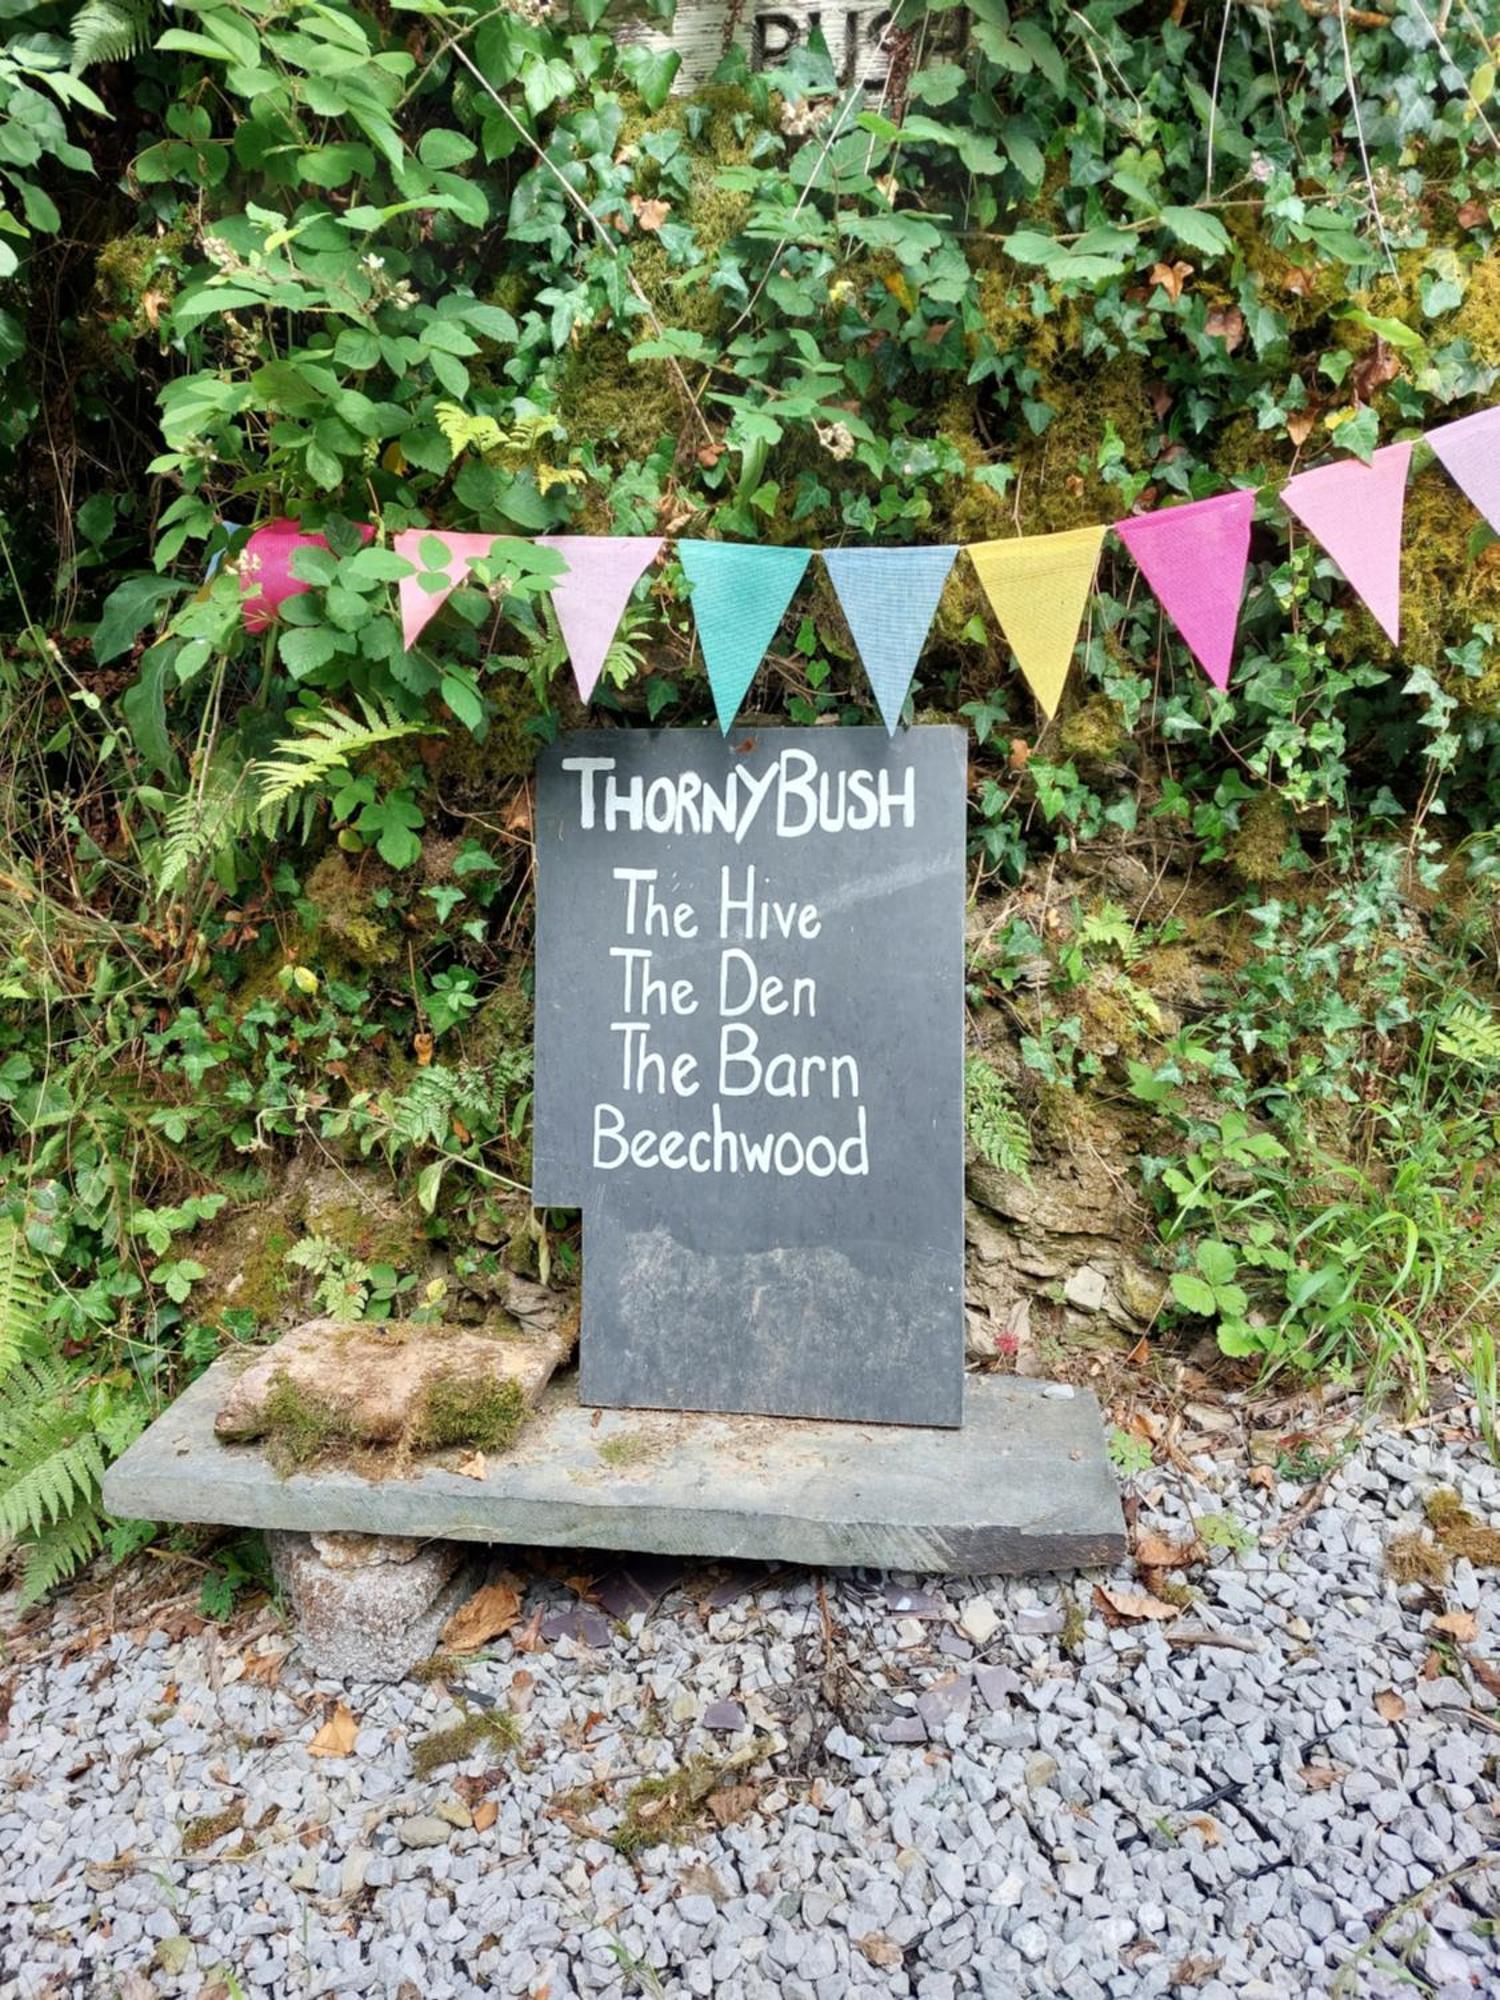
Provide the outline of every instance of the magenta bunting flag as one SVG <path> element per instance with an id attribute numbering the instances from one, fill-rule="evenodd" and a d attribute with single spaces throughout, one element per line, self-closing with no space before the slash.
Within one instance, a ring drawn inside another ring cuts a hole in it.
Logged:
<path id="1" fill-rule="evenodd" d="M 553 550 L 567 561 L 567 573 L 553 585 L 551 599 L 570 658 L 580 698 L 588 704 L 633 588 L 661 549 L 662 537 L 557 536 L 536 538 L 536 546 Z"/>
<path id="2" fill-rule="evenodd" d="M 1319 542 L 1394 644 L 1399 639 L 1401 538 L 1406 483 L 1413 446 L 1408 441 L 1377 449 L 1370 464 L 1352 458 L 1295 475 L 1283 488 L 1279 498 Z"/>
<path id="3" fill-rule="evenodd" d="M 242 621 L 246 632 L 259 633 L 275 622 L 282 604 L 289 598 L 303 593 L 311 586 L 292 574 L 291 562 L 297 548 L 315 546 L 328 549 L 328 542 L 321 533 L 302 531 L 299 521 L 281 516 L 260 526 L 249 536 L 237 566 L 242 596 Z M 370 542 L 375 530 L 370 524 L 359 524 L 362 541 Z"/>
<path id="4" fill-rule="evenodd" d="M 1220 689 L 1227 687 L 1246 572 L 1255 492 L 1236 491 L 1117 522 L 1115 530 L 1144 574 L 1159 601 L 1211 682 Z"/>
<path id="5" fill-rule="evenodd" d="M 499 534 L 458 534 L 424 529 L 405 530 L 395 535 L 392 545 L 396 554 L 416 566 L 417 573 L 401 578 L 397 587 L 402 620 L 403 645 L 410 650 L 423 629 L 468 575 L 470 563 L 488 556 Z M 421 586 L 421 574 L 445 573 L 448 587 L 431 592 Z M 424 561 L 423 545 L 439 543 L 446 553 L 446 564 Z"/>
<path id="6" fill-rule="evenodd" d="M 1434 429 L 1425 436 L 1445 470 L 1491 527 L 1500 534 L 1500 405 Z"/>

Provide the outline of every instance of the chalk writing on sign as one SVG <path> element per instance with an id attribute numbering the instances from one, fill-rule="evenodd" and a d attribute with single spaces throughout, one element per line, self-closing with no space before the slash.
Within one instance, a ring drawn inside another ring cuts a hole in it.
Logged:
<path id="1" fill-rule="evenodd" d="M 892 744 L 877 730 L 762 731 L 733 748 L 707 732 L 593 732 L 554 746 L 541 763 L 538 804 L 537 1116 L 533 1199 L 584 1207 L 583 1394 L 603 1402 L 957 1421 L 961 1363 L 961 1048 L 963 749 L 960 731 L 919 729 Z"/>
<path id="2" fill-rule="evenodd" d="M 706 82 L 732 42 L 742 46 L 755 70 L 776 69 L 793 53 L 821 34 L 840 90 L 859 82 L 870 92 L 878 95 L 890 66 L 891 10 L 885 0 L 844 0 L 844 4 L 827 6 L 732 4 L 732 0 L 679 0 L 670 34 L 629 19 L 620 24 L 620 39 L 676 51 L 682 59 L 674 88 L 687 90 Z M 918 51 L 922 60 L 939 60 L 956 46 L 963 35 L 963 16 L 952 11 L 932 18 Z"/>

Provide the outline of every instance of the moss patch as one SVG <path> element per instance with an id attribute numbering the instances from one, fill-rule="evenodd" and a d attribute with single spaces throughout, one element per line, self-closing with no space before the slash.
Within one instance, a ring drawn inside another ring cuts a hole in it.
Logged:
<path id="1" fill-rule="evenodd" d="M 724 1783 L 727 1766 L 715 1759 L 699 1755 L 665 1776 L 641 1780 L 626 1796 L 623 1818 L 612 1837 L 614 1847 L 628 1857 L 657 1844 L 679 1842 L 689 1838 L 702 1822 L 706 1801 Z"/>
<path id="2" fill-rule="evenodd" d="M 412 1753 L 413 1775 L 424 1779 L 440 1768 L 463 1762 L 482 1748 L 500 1756 L 516 1749 L 522 1737 L 519 1726 L 510 1714 L 475 1710 L 467 1714 L 461 1722 L 429 1734 L 414 1746 Z"/>
<path id="3" fill-rule="evenodd" d="M 1400 1586 L 1417 1582 L 1437 1588 L 1446 1582 L 1450 1569 L 1450 1560 L 1445 1551 L 1427 1534 L 1408 1532 L 1393 1537 L 1385 1551 L 1384 1564 L 1388 1577 Z"/>
<path id="4" fill-rule="evenodd" d="M 360 1442 L 351 1435 L 344 1414 L 303 1390 L 283 1368 L 274 1375 L 264 1414 L 267 1458 L 275 1469 L 283 1475 L 320 1457 L 334 1447 Z"/>
<path id="5" fill-rule="evenodd" d="M 197 1854 L 209 1848 L 226 1835 L 241 1827 L 246 1809 L 243 1801 L 237 1801 L 214 1814 L 197 1817 L 186 1823 L 182 1829 L 181 1850 L 183 1854 Z"/>
<path id="6" fill-rule="evenodd" d="M 491 1452 L 500 1452 L 512 1444 L 525 1418 L 526 1408 L 521 1388 L 516 1380 L 488 1375 L 454 1375 L 442 1376 L 429 1387 L 410 1441 L 416 1449 L 433 1450 L 463 1446 Z"/>
<path id="7" fill-rule="evenodd" d="M 1450 1489 L 1442 1489 L 1430 1496 L 1425 1505 L 1426 1516 L 1444 1549 L 1453 1557 L 1467 1560 L 1477 1567 L 1500 1567 L 1500 1530 L 1479 1521 L 1462 1503 L 1457 1493 Z"/>
<path id="8" fill-rule="evenodd" d="M 1277 883 L 1289 879 L 1298 850 L 1290 812 L 1279 794 L 1266 789 L 1255 796 L 1243 810 L 1239 828 L 1228 843 L 1227 854 L 1231 865 L 1244 881 L 1255 885 Z"/>
<path id="9" fill-rule="evenodd" d="M 611 1467 L 623 1469 L 643 1462 L 654 1456 L 658 1448 L 648 1437 L 638 1433 L 632 1433 L 602 1441 L 596 1448 L 599 1458 Z"/>

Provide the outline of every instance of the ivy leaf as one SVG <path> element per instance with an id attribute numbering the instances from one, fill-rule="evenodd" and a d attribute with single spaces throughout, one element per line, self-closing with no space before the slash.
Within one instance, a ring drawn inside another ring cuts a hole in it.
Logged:
<path id="1" fill-rule="evenodd" d="M 575 86 L 575 76 L 569 65 L 555 57 L 537 57 L 525 63 L 522 73 L 522 88 L 527 107 L 537 117 L 558 100 L 567 97 Z"/>
<path id="2" fill-rule="evenodd" d="M 681 64 L 681 56 L 675 49 L 660 50 L 640 45 L 620 51 L 617 65 L 640 96 L 648 112 L 656 113 L 665 103 Z"/>

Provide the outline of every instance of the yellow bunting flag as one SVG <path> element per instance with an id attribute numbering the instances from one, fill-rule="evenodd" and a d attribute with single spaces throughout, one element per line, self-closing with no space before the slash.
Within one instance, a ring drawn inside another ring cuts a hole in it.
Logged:
<path id="1" fill-rule="evenodd" d="M 968 554 L 1025 679 L 1049 719 L 1056 715 L 1107 526 L 1097 525 L 1040 536 L 991 541 L 969 546 Z"/>

